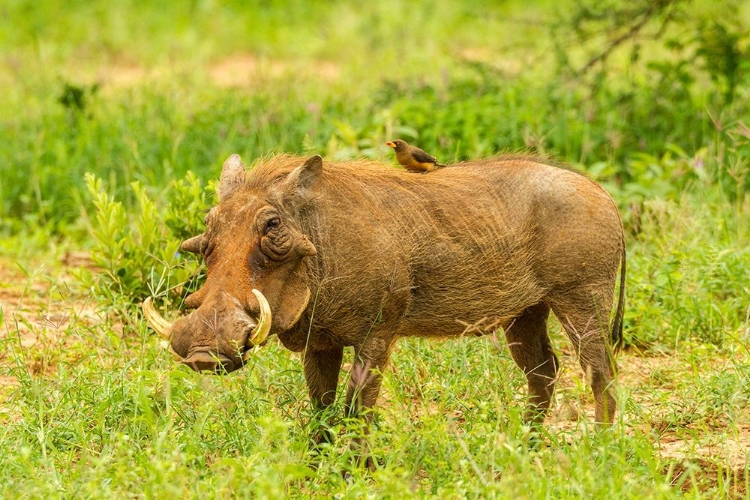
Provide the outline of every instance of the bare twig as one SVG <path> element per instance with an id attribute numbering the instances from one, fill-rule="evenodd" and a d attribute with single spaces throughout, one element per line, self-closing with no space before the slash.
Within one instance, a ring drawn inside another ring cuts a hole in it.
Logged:
<path id="1" fill-rule="evenodd" d="M 624 33 L 615 39 L 601 52 L 592 58 L 578 71 L 577 76 L 582 76 L 590 70 L 594 65 L 607 59 L 612 52 L 623 43 L 637 36 L 656 12 L 656 8 L 652 6 L 645 12 L 640 20 Z"/>
<path id="2" fill-rule="evenodd" d="M 576 29 L 575 40 L 571 40 L 566 46 L 571 43 L 583 46 L 595 39 L 602 36 L 606 37 L 605 47 L 585 62 L 578 70 L 567 59 L 563 63 L 575 78 L 581 78 L 597 65 L 602 64 L 611 56 L 613 52 L 627 42 L 648 39 L 658 39 L 663 36 L 667 28 L 674 20 L 678 11 L 677 6 L 686 0 L 656 0 L 650 3 L 646 3 L 629 8 L 625 7 L 609 13 L 596 16 L 584 8 L 585 12 L 584 19 L 595 22 L 595 26 L 589 26 L 585 29 Z M 651 34 L 647 28 L 651 24 L 657 24 L 656 28 Z M 558 45 L 558 51 L 563 48 Z"/>

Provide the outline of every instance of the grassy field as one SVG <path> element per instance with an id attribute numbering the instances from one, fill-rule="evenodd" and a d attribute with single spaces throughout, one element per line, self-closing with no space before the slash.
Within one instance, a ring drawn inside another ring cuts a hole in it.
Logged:
<path id="1" fill-rule="evenodd" d="M 750 24 L 750 1 L 671 1 L 659 2 L 503 2 L 491 7 L 469 0 L 453 2 L 257 2 L 203 1 L 167 3 L 79 1 L 61 3 L 12 0 L 0 5 L 0 497 L 6 498 L 362 498 L 750 498 Z M 503 336 L 440 342 L 401 340 L 386 376 L 370 444 L 380 467 L 372 474 L 354 467 L 348 444 L 362 429 L 343 419 L 343 403 L 335 404 L 334 441 L 313 469 L 308 439 L 319 423 L 308 402 L 299 358 L 273 341 L 242 370 L 226 377 L 199 375 L 175 364 L 140 316 L 138 303 L 153 293 L 175 308 L 200 281 L 200 262 L 177 252 L 179 241 L 201 230 L 222 160 L 237 151 L 248 162 L 274 152 L 319 153 L 330 159 L 366 157 L 395 162 L 384 141 L 398 137 L 413 141 L 447 162 L 524 150 L 571 164 L 602 183 L 615 198 L 627 227 L 628 263 L 625 347 L 618 360 L 619 413 L 615 425 L 603 430 L 593 425 L 593 402 L 570 345 L 555 322 L 550 331 L 564 367 L 541 446 L 521 420 L 526 380 L 511 359 Z"/>

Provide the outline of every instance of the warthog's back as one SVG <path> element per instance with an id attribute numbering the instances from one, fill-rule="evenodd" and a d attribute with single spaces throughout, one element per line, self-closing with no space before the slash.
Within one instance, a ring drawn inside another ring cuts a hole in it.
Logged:
<path id="1" fill-rule="evenodd" d="M 370 163 L 326 164 L 325 176 L 314 219 L 305 223 L 319 252 L 315 267 L 320 286 L 316 291 L 323 305 L 330 305 L 331 316 L 319 309 L 316 324 L 333 324 L 341 313 L 357 311 L 364 321 L 385 321 L 401 335 L 455 335 L 465 331 L 487 332 L 507 323 L 521 311 L 582 279 L 614 280 L 622 250 L 621 223 L 612 199 L 597 185 L 577 172 L 542 164 L 528 158 L 499 158 L 455 165 L 426 174 L 414 174 Z"/>

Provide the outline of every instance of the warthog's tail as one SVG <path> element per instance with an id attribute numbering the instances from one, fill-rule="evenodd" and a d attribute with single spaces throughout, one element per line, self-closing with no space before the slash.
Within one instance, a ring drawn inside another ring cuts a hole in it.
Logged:
<path id="1" fill-rule="evenodd" d="M 623 240 L 623 251 L 621 261 L 621 269 L 619 289 L 619 297 L 615 315 L 611 331 L 611 336 L 612 346 L 615 353 L 622 347 L 623 333 L 623 322 L 625 295 L 626 269 L 626 251 Z"/>

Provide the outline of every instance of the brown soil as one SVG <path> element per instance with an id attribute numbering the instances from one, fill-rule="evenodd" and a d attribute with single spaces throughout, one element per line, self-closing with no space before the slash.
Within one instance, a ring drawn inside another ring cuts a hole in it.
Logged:
<path id="1" fill-rule="evenodd" d="M 0 344 L 0 398 L 6 389 L 17 384 L 16 377 L 10 373 L 17 367 L 15 359 L 25 360 L 25 369 L 32 374 L 53 370 L 53 361 L 37 355 L 44 347 L 59 346 L 67 341 L 67 333 L 72 326 L 95 323 L 98 319 L 92 304 L 72 291 L 74 279 L 69 272 L 74 268 L 64 265 L 70 256 L 66 254 L 62 267 L 56 268 L 52 274 L 45 266 L 34 267 L 24 262 L 25 271 L 12 259 L 0 258 Z M 90 267 L 90 260 L 78 254 L 71 258 L 77 267 Z"/>
<path id="2" fill-rule="evenodd" d="M 72 67 L 68 70 L 76 75 L 75 81 L 84 84 L 100 84 L 104 91 L 114 89 L 129 88 L 156 81 L 163 81 L 176 78 L 187 72 L 205 75 L 209 83 L 218 87 L 255 88 L 259 84 L 270 81 L 277 81 L 287 78 L 301 78 L 314 81 L 318 80 L 328 83 L 337 81 L 341 75 L 341 68 L 331 61 L 302 61 L 270 59 L 258 57 L 254 54 L 241 52 L 214 61 L 210 61 L 198 68 L 187 68 L 174 65 L 166 65 L 158 67 L 149 67 L 130 60 L 114 60 L 92 67 Z M 11 63 L 5 60 L 6 66 Z"/>
<path id="3" fill-rule="evenodd" d="M 728 428 L 721 422 L 701 422 L 694 430 L 689 423 L 684 426 L 663 426 L 663 414 L 673 407 L 680 408 L 686 406 L 670 382 L 679 379 L 686 369 L 686 363 L 677 355 L 645 355 L 632 351 L 621 353 L 618 360 L 618 384 L 629 389 L 634 402 L 639 406 L 639 413 L 645 417 L 643 422 L 627 422 L 630 432 L 651 435 L 665 464 L 664 473 L 686 493 L 696 487 L 699 491 L 729 483 L 731 491 L 727 492 L 730 498 L 744 498 L 746 485 L 745 471 L 750 467 L 750 408 L 746 409 L 747 418 L 738 419 L 740 423 Z M 594 422 L 593 403 L 574 356 L 568 353 L 561 357 L 565 371 L 557 386 L 555 405 L 547 422 L 547 426 L 560 431 L 572 431 L 583 421 Z M 714 359 L 711 363 L 711 369 L 722 370 L 730 369 L 726 359 Z M 659 400 L 655 397 L 656 393 L 667 397 Z"/>
<path id="4" fill-rule="evenodd" d="M 293 75 L 295 78 L 318 79 L 325 81 L 335 81 L 340 75 L 340 69 L 336 64 L 325 61 L 319 61 L 312 64 L 300 65 L 290 61 L 272 60 L 261 59 L 249 53 L 238 53 L 207 65 L 210 82 L 219 87 L 244 87 L 253 86 L 256 82 L 278 79 Z"/>

